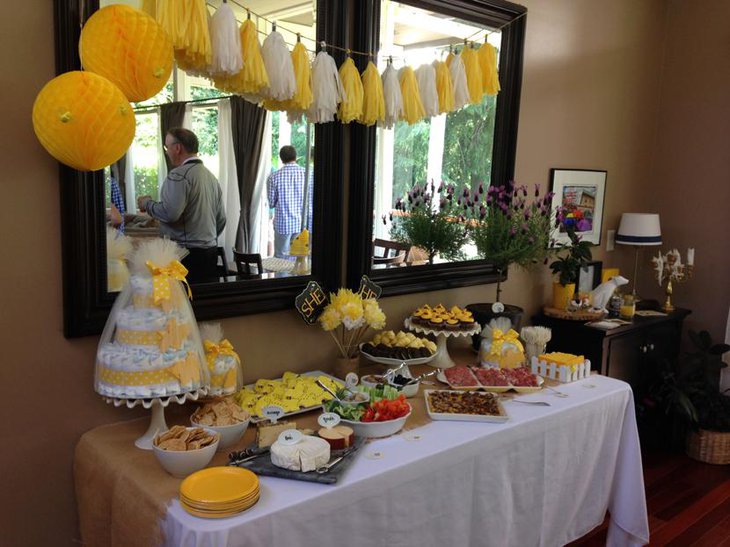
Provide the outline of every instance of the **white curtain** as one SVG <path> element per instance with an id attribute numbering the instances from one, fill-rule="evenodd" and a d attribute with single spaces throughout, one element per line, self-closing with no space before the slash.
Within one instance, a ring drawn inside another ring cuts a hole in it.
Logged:
<path id="1" fill-rule="evenodd" d="M 266 119 L 260 158 L 252 200 L 250 224 L 251 228 L 249 247 L 252 253 L 260 253 L 263 257 L 267 256 L 267 244 L 269 240 L 269 226 L 268 209 L 266 203 L 266 181 L 271 170 L 272 115 L 268 115 Z"/>
<path id="2" fill-rule="evenodd" d="M 133 152 L 134 146 L 130 146 L 127 152 L 125 167 L 125 172 L 123 177 L 125 182 L 125 194 L 124 199 L 126 212 L 131 214 L 137 212 L 136 193 L 134 167 L 134 156 Z"/>
<path id="3" fill-rule="evenodd" d="M 163 184 L 166 179 L 168 171 L 164 148 L 163 149 L 164 140 L 161 136 L 159 127 L 161 124 L 160 108 L 158 106 L 157 111 L 157 121 L 158 125 L 157 132 L 157 146 L 158 168 L 158 189 L 161 191 Z"/>
<path id="4" fill-rule="evenodd" d="M 219 157 L 219 182 L 223 195 L 224 207 L 226 214 L 226 226 L 218 241 L 218 245 L 224 248 L 228 262 L 233 263 L 232 249 L 235 245 L 240 213 L 240 199 L 232 134 L 230 101 L 226 99 L 218 101 L 218 135 Z"/>

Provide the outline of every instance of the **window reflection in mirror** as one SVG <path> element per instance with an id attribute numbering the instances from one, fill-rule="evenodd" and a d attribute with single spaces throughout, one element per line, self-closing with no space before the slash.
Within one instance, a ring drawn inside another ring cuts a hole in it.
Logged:
<path id="1" fill-rule="evenodd" d="M 395 209 L 398 199 L 408 202 L 408 194 L 417 184 L 438 190 L 441 183 L 452 184 L 459 191 L 466 187 L 473 192 L 482 184 L 486 190 L 491 181 L 493 144 L 497 95 L 485 95 L 480 103 L 467 105 L 456 111 L 421 120 L 411 125 L 401 120 L 391 129 L 377 128 L 373 223 L 373 249 L 372 268 L 377 269 L 428 264 L 429 256 L 425 250 L 415 245 L 394 228 L 400 217 L 409 213 Z M 379 70 L 384 71 L 391 55 L 394 68 L 399 69 L 406 65 L 416 70 L 419 66 L 437 61 L 446 61 L 452 47 L 454 52 L 461 51 L 464 38 L 483 41 L 487 29 L 470 22 L 391 1 L 383 2 L 381 14 Z M 475 246 L 467 241 L 453 260 L 468 260 L 478 258 Z M 499 52 L 502 38 L 500 32 L 489 32 L 487 39 Z M 448 258 L 436 254 L 433 263 L 446 262 Z M 432 207 L 437 208 L 439 200 L 434 198 Z"/>
<path id="2" fill-rule="evenodd" d="M 216 89 L 208 78 L 189 75 L 175 67 L 169 82 L 157 96 L 133 105 L 137 124 L 134 141 L 125 157 L 105 170 L 107 224 L 108 288 L 111 293 L 122 289 L 114 276 L 116 271 L 115 256 L 119 253 L 118 234 L 124 233 L 133 246 L 146 238 L 160 237 L 160 221 L 137 207 L 138 196 L 149 196 L 158 201 L 168 172 L 161 129 L 161 106 L 174 102 L 185 103 L 180 125 L 195 132 L 199 142 L 198 156 L 220 184 L 227 225 L 217 238 L 218 255 L 216 277 L 204 281 L 209 283 L 306 275 L 312 270 L 308 257 L 298 259 L 291 254 L 290 243 L 304 229 L 312 230 L 314 129 L 306 121 L 289 119 L 286 112 L 269 112 L 257 107 L 265 116 L 263 123 L 256 126 L 261 145 L 256 160 L 257 167 L 253 184 L 242 189 L 237 172 L 237 158 L 246 157 L 247 150 L 234 150 L 229 94 Z M 307 50 L 313 50 L 316 36 L 315 2 L 279 1 L 274 5 L 264 0 L 250 0 L 245 6 L 263 18 L 251 17 L 258 27 L 260 44 L 271 31 L 273 21 L 291 50 L 296 42 L 298 32 Z M 246 228 L 241 227 L 242 191 L 250 198 Z M 230 3 L 240 24 L 246 19 L 246 10 L 235 3 Z M 141 9 L 143 0 L 126 0 L 126 4 Z M 116 3 L 118 0 L 101 0 L 100 7 Z M 213 13 L 213 3 L 208 2 L 209 12 Z"/>

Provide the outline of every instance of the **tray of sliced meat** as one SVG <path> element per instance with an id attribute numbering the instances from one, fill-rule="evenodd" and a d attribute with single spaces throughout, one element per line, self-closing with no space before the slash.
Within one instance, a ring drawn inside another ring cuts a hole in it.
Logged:
<path id="1" fill-rule="evenodd" d="M 528 393 L 541 390 L 544 380 L 541 376 L 532 374 L 527 368 L 507 369 L 458 366 L 447 369 L 438 373 L 437 379 L 454 389 L 461 390 L 482 390 L 496 393 L 500 393 L 512 390 L 522 393 Z"/>

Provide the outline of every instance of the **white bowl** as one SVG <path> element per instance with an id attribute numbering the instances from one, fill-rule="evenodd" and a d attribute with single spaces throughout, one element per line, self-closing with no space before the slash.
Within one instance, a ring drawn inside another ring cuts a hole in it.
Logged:
<path id="1" fill-rule="evenodd" d="M 360 384 L 366 387 L 373 388 L 380 384 L 388 384 L 387 379 L 382 375 L 367 375 L 360 377 Z M 384 381 L 380 382 L 373 381 L 373 377 L 379 377 Z"/>
<path id="2" fill-rule="evenodd" d="M 404 386 L 400 386 L 396 384 L 390 384 L 390 385 L 399 389 L 407 398 L 411 398 L 417 395 L 420 385 L 420 380 L 419 382 L 412 384 Z"/>
<path id="3" fill-rule="evenodd" d="M 207 446 L 196 450 L 180 451 L 170 451 L 161 449 L 153 443 L 153 452 L 158 461 L 165 470 L 175 477 L 182 478 L 207 466 L 212 459 L 218 446 L 219 441 L 217 438 L 213 443 Z M 214 430 L 208 427 L 203 427 L 208 433 L 215 434 Z M 195 429 L 189 426 L 188 430 Z"/>
<path id="4" fill-rule="evenodd" d="M 380 422 L 357 422 L 345 419 L 341 419 L 341 423 L 347 425 L 352 428 L 356 436 L 374 438 L 386 437 L 395 434 L 403 428 L 408 418 L 411 414 L 412 410 L 402 417 L 392 420 Z"/>
<path id="5" fill-rule="evenodd" d="M 225 426 L 202 425 L 195 422 L 191 415 L 191 424 L 196 427 L 201 427 L 205 429 L 209 429 L 219 433 L 218 451 L 221 451 L 235 445 L 243 436 L 250 422 L 250 418 L 242 422 Z"/>

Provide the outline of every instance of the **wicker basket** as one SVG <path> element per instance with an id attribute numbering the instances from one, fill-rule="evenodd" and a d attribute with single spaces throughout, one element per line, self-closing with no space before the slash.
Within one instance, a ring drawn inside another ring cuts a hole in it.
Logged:
<path id="1" fill-rule="evenodd" d="M 730 464 L 730 432 L 719 432 L 701 429 L 697 432 L 691 431 L 688 437 L 687 448 L 687 454 L 692 458 L 706 463 L 715 464 Z"/>

